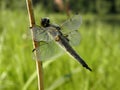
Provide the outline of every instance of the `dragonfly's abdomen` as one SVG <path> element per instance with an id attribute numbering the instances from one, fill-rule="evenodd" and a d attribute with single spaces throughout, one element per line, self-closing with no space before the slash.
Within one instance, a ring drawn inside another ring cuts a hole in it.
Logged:
<path id="1" fill-rule="evenodd" d="M 68 42 L 63 36 L 59 36 L 59 41 L 58 42 L 69 54 L 77 60 L 80 62 L 78 63 L 81 63 L 83 67 L 84 67 L 90 70 L 91 71 L 92 71 L 82 58 L 76 53 L 74 49 L 70 46 Z"/>

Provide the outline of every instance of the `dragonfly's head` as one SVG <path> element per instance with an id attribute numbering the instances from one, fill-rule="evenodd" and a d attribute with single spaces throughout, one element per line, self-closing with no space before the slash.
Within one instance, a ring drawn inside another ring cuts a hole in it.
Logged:
<path id="1" fill-rule="evenodd" d="M 49 18 L 42 18 L 41 21 L 41 26 L 45 27 L 49 27 L 50 26 L 50 22 Z"/>

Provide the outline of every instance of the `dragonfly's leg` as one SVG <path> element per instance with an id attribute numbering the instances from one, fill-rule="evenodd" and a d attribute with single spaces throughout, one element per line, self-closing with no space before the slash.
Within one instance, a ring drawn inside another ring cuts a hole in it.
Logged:
<path id="1" fill-rule="evenodd" d="M 57 30 L 61 30 L 61 29 L 58 25 L 56 28 Z"/>
<path id="2" fill-rule="evenodd" d="M 35 48 L 31 51 L 33 52 L 37 49 Z"/>
<path id="3" fill-rule="evenodd" d="M 31 29 L 34 27 L 29 27 Z"/>
<path id="4" fill-rule="evenodd" d="M 47 44 L 48 44 L 48 43 L 44 41 L 42 41 L 38 42 L 43 44 L 40 44 L 40 46 Z M 37 47 L 33 49 L 32 52 L 33 52 L 39 47 Z"/>

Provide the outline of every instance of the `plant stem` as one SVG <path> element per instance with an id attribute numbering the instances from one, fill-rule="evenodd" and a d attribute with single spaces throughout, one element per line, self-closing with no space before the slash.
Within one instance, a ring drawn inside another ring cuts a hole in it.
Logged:
<path id="1" fill-rule="evenodd" d="M 36 63 L 36 65 L 38 77 L 38 86 L 39 90 L 44 90 L 43 79 L 43 74 L 42 61 L 41 62 L 37 56 L 36 60 L 37 58 Z M 35 23 L 34 13 L 33 12 L 32 1 L 30 0 L 26 0 L 27 8 L 29 17 L 30 27 L 34 27 Z M 34 40 L 33 39 L 33 44 L 34 48 L 37 48 L 38 46 L 38 42 L 37 42 Z M 35 55 L 38 56 L 37 54 L 37 50 L 35 50 Z M 33 36 L 33 33 L 31 29 L 32 35 Z M 32 38 L 33 38 L 34 37 L 32 37 Z"/>

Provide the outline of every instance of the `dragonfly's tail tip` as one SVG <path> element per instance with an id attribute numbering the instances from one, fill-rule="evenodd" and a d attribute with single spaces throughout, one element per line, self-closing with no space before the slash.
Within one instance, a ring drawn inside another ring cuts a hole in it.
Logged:
<path id="1" fill-rule="evenodd" d="M 86 68 L 90 71 L 92 71 L 92 69 L 88 67 Z"/>
<path id="2" fill-rule="evenodd" d="M 88 69 L 90 71 L 92 71 L 92 69 L 88 67 L 85 68 Z"/>
<path id="3" fill-rule="evenodd" d="M 92 73 L 92 69 L 89 68 L 89 69 Z"/>

